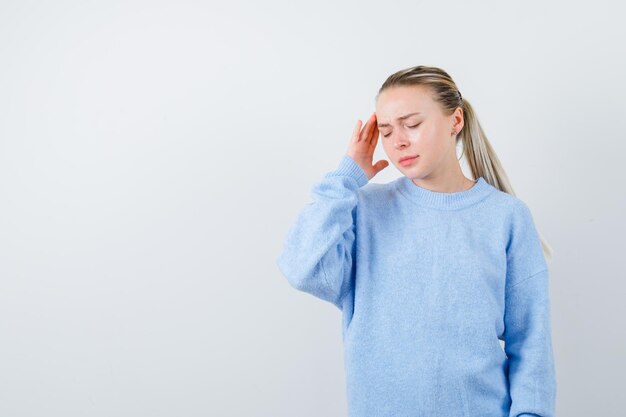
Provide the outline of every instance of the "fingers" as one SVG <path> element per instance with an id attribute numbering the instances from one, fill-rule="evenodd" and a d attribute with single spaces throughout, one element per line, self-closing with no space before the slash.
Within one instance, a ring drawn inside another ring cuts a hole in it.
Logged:
<path id="1" fill-rule="evenodd" d="M 361 140 L 363 140 L 368 143 L 371 143 L 372 138 L 371 135 L 373 128 L 374 123 L 375 125 L 375 116 L 373 113 L 368 120 L 366 124 L 361 133 Z"/>
<path id="2" fill-rule="evenodd" d="M 377 122 L 375 119 L 371 137 L 371 141 L 370 142 L 372 147 L 375 147 L 378 141 L 380 132 L 377 124 Z"/>
<path id="3" fill-rule="evenodd" d="M 360 136 L 359 134 L 361 127 L 362 123 L 361 120 L 357 120 L 357 122 L 353 131 L 352 136 L 353 142 L 357 142 L 360 140 Z"/>
<path id="4" fill-rule="evenodd" d="M 378 127 L 375 113 L 373 113 L 364 125 L 360 119 L 357 122 L 355 126 L 352 134 L 353 142 L 363 142 L 370 145 L 375 144 L 377 139 L 379 135 L 379 131 Z"/>
<path id="5" fill-rule="evenodd" d="M 376 174 L 377 173 L 381 171 L 389 165 L 389 162 L 385 160 L 378 160 L 374 166 L 375 170 Z"/>

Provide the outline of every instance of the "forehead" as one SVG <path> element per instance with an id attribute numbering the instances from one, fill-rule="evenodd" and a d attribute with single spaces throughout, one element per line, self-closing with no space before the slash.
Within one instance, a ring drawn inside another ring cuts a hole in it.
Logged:
<path id="1" fill-rule="evenodd" d="M 380 93 L 376 102 L 376 113 L 377 121 L 383 124 L 395 121 L 400 117 L 410 113 L 419 112 L 422 114 L 426 114 L 432 110 L 435 103 L 432 99 L 430 92 L 426 87 L 420 86 L 397 86 L 386 89 Z"/>

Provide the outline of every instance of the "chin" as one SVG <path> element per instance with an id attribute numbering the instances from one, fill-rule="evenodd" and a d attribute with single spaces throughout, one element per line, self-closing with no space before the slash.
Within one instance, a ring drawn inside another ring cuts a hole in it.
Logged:
<path id="1" fill-rule="evenodd" d="M 414 167 L 410 167 L 408 168 L 403 169 L 405 170 L 401 170 L 406 176 L 412 179 L 415 179 L 420 180 L 426 178 L 428 175 L 427 171 L 425 171 L 422 169 L 418 169 Z"/>
<path id="2" fill-rule="evenodd" d="M 404 167 L 400 165 L 398 165 L 399 170 L 403 172 L 408 176 L 414 176 L 419 173 L 422 172 L 422 169 L 418 167 L 414 166 Z"/>

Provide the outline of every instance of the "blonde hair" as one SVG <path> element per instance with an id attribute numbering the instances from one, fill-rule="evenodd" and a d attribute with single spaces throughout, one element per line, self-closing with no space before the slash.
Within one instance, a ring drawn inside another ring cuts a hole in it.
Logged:
<path id="1" fill-rule="evenodd" d="M 400 70 L 388 77 L 379 90 L 376 96 L 377 101 L 381 92 L 390 87 L 403 86 L 426 86 L 434 93 L 433 99 L 441 105 L 445 115 L 452 115 L 457 108 L 461 107 L 464 119 L 464 126 L 455 139 L 457 144 L 462 140 L 463 152 L 472 174 L 475 179 L 482 176 L 489 184 L 502 191 L 515 196 L 513 189 L 504 169 L 480 124 L 475 111 L 467 99 L 462 97 L 455 83 L 447 72 L 440 68 L 420 65 Z M 547 259 L 552 259 L 552 249 L 538 231 L 544 255 Z"/>

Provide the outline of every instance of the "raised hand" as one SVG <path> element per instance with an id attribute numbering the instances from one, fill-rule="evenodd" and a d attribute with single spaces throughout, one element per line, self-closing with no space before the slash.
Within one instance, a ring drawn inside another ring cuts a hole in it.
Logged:
<path id="1" fill-rule="evenodd" d="M 389 162 L 385 160 L 379 160 L 372 166 L 373 156 L 379 137 L 379 130 L 377 124 L 376 114 L 374 112 L 361 130 L 362 121 L 358 120 L 351 137 L 347 153 L 363 170 L 367 175 L 370 180 L 379 172 L 388 166 Z"/>

